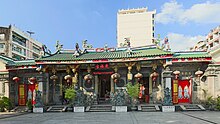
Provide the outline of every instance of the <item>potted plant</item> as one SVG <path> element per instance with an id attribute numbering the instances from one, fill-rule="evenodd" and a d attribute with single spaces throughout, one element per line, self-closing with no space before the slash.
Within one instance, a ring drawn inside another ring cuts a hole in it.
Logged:
<path id="1" fill-rule="evenodd" d="M 9 98 L 5 97 L 0 97 L 0 112 L 7 111 L 11 110 L 12 106 L 12 104 Z"/>
<path id="2" fill-rule="evenodd" d="M 115 104 L 115 111 L 118 112 L 127 112 L 127 91 L 126 93 L 125 89 L 119 89 L 114 93 L 113 100 L 111 97 L 111 102 Z"/>
<path id="3" fill-rule="evenodd" d="M 76 91 L 75 91 L 74 87 L 69 87 L 65 89 L 65 99 L 67 99 L 70 104 L 73 105 L 76 95 Z"/>
<path id="4" fill-rule="evenodd" d="M 131 110 L 137 110 L 137 107 L 136 106 L 138 102 L 137 97 L 138 99 L 139 93 L 139 83 L 137 83 L 133 85 L 131 85 L 133 84 L 129 82 L 127 85 L 127 92 L 130 98 L 130 106 Z"/>
<path id="5" fill-rule="evenodd" d="M 30 112 L 32 112 L 33 108 L 32 101 L 33 100 L 29 99 L 26 104 L 26 105 L 28 109 L 27 111 Z"/>

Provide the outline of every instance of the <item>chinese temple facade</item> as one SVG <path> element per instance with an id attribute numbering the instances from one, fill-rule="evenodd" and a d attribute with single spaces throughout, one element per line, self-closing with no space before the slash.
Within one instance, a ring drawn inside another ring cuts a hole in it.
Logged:
<path id="1" fill-rule="evenodd" d="M 168 68 L 173 72 L 172 83 L 173 104 L 186 103 L 192 103 L 199 99 L 204 99 L 202 93 L 203 85 L 202 76 L 211 61 L 211 57 L 205 52 L 177 52 L 175 53 L 159 49 L 155 46 L 145 46 L 147 47 L 135 48 L 109 48 L 85 49 L 81 51 L 77 46 L 75 50 L 63 50 L 59 49 L 53 54 L 46 55 L 34 60 L 17 61 L 12 64 L 8 64 L 7 69 L 9 70 L 10 96 L 15 105 L 25 105 L 28 99 L 34 100 L 35 91 L 38 90 L 42 92 L 42 100 L 45 105 L 49 105 L 64 104 L 63 97 L 64 99 L 64 87 L 74 86 L 83 87 L 85 94 L 92 94 L 97 96 L 97 102 L 102 101 L 107 101 L 111 92 L 114 92 L 118 89 L 126 89 L 126 84 L 129 82 L 136 83 L 138 82 L 145 87 L 143 97 L 141 98 L 141 102 L 148 103 L 162 103 L 164 95 L 164 82 L 163 73 L 166 68 Z"/>

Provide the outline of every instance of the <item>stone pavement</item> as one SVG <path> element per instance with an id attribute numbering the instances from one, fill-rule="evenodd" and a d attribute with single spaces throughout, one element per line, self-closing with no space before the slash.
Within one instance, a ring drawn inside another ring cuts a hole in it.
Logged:
<path id="1" fill-rule="evenodd" d="M 167 124 L 215 124 L 219 123 L 220 124 L 220 112 L 210 112 L 206 111 L 208 112 L 176 112 L 172 113 L 152 112 L 129 112 L 125 113 L 105 112 L 97 112 L 75 113 L 71 112 L 55 113 L 48 113 L 38 114 L 32 113 L 19 116 L 12 117 L 10 118 L 0 119 L 0 124 Z"/>
<path id="2" fill-rule="evenodd" d="M 17 116 L 27 114 L 27 112 L 0 112 L 0 119 L 3 119 Z"/>

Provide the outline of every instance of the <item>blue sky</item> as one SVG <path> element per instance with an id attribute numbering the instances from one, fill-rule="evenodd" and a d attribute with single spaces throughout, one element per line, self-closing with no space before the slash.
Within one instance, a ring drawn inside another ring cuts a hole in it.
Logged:
<path id="1" fill-rule="evenodd" d="M 49 47 L 54 52 L 56 40 L 59 40 L 61 44 L 63 44 L 65 49 L 74 49 L 75 43 L 79 41 L 80 45 L 82 40 L 87 39 L 89 43 L 96 47 L 103 47 L 107 42 L 108 46 L 116 46 L 116 24 L 117 10 L 122 9 L 148 7 L 149 11 L 156 9 L 157 13 L 155 34 L 161 34 L 161 38 L 168 36 L 171 47 L 174 51 L 177 51 L 187 49 L 197 42 L 197 40 L 204 39 L 206 34 L 213 28 L 220 25 L 220 4 L 220 0 L 186 0 L 162 0 L 91 0 L 39 0 L 1 0 L 0 26 L 7 26 L 11 24 L 25 31 L 29 30 L 36 33 L 32 36 Z"/>

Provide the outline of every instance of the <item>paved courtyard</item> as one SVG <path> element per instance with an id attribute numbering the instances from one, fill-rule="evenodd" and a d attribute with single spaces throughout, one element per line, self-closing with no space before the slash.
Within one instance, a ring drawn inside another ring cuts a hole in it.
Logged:
<path id="1" fill-rule="evenodd" d="M 36 114 L 32 113 L 13 117 L 2 119 L 0 119 L 0 124 L 167 124 L 200 124 L 220 124 L 220 112 L 210 112 L 206 111 L 208 112 L 177 112 L 173 113 L 151 112 L 130 112 L 124 113 L 106 112 L 82 113 L 74 113 L 70 112 L 60 113 L 50 113 Z"/>

